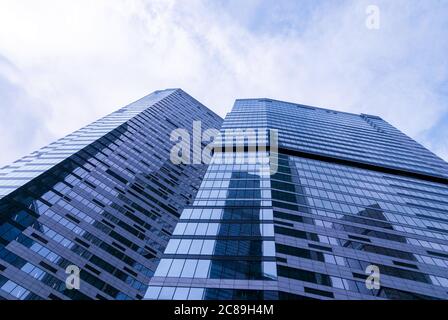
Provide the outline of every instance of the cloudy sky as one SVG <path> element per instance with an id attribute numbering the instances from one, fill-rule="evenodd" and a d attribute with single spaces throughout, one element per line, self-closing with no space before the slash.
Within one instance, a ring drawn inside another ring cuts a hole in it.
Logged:
<path id="1" fill-rule="evenodd" d="M 180 87 L 222 116 L 229 112 L 235 98 L 267 97 L 352 112 L 379 115 L 448 161 L 448 1 L 426 0 L 361 1 L 318 0 L 178 0 L 147 1 L 139 0 L 54 0 L 0 0 L 0 167 L 61 137 L 155 90 L 170 87 Z M 366 28 L 366 9 L 370 4 L 380 8 L 380 29 Z"/>

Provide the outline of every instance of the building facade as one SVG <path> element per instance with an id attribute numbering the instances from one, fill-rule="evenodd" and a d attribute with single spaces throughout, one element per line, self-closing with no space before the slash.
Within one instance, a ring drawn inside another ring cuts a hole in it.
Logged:
<path id="1" fill-rule="evenodd" d="M 238 99 L 225 121 L 180 89 L 168 89 L 155 92 L 5 167 L 0 169 L 0 299 L 233 299 L 252 300 L 275 299 L 448 299 L 448 164 L 380 118 L 364 114 L 358 115 L 268 99 Z M 207 142 L 195 136 L 197 120 L 202 130 L 221 129 L 210 164 L 201 162 L 194 151 L 202 152 Z M 179 141 L 171 136 L 176 128 L 193 137 L 193 156 L 182 157 L 173 162 L 173 148 Z M 79 288 L 70 289 L 66 280 L 79 271 Z"/>
<path id="2" fill-rule="evenodd" d="M 145 299 L 237 299 L 250 300 L 273 299 L 448 299 L 448 164 L 379 117 L 364 114 L 358 115 L 267 99 L 237 100 L 222 126 L 222 140 L 235 140 L 235 146 L 227 149 L 219 145 L 209 166 L 193 203 L 184 209 L 146 293 Z M 266 143 L 268 147 L 252 148 L 254 130 L 260 146 Z M 269 135 L 275 134 L 278 138 L 274 149 Z M 235 133 L 236 128 L 247 132 Z"/>
<path id="3" fill-rule="evenodd" d="M 184 207 L 192 203 L 206 170 L 206 164 L 178 165 L 171 162 L 170 155 L 172 144 L 169 134 L 179 127 L 191 133 L 193 121 L 200 120 L 204 129 L 221 127 L 222 119 L 180 89 L 169 89 L 155 92 L 5 167 L 0 170 L 0 299 L 142 299 L 162 254 Z M 77 283 L 75 278 L 79 270 L 80 279 Z"/>

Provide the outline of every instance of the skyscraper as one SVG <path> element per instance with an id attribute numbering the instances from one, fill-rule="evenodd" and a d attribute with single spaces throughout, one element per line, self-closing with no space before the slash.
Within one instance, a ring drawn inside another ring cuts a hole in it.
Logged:
<path id="1" fill-rule="evenodd" d="M 379 117 L 364 114 L 358 115 L 268 99 L 245 99 L 236 101 L 232 111 L 225 118 L 222 128 L 223 142 L 229 135 L 244 136 L 235 147 L 219 149 L 208 168 L 193 204 L 184 209 L 146 294 L 145 299 L 425 299 L 448 299 L 448 164 Z M 254 129 L 263 133 L 256 138 L 266 141 L 271 132 L 276 132 L 278 140 L 275 148 L 250 149 Z M 276 161 L 275 170 L 267 163 L 266 158 Z M 235 160 L 223 163 L 225 157 Z"/>
<path id="2" fill-rule="evenodd" d="M 5 167 L 0 170 L 0 299 L 343 299 L 448 299 L 448 164 L 377 116 L 359 115 L 268 99 L 238 99 L 225 121 L 180 89 L 168 89 L 155 92 Z M 222 129 L 209 165 L 201 152 L 210 139 L 202 137 L 202 130 Z M 66 282 L 79 271 L 79 282 Z"/>
<path id="3" fill-rule="evenodd" d="M 155 92 L 5 167 L 0 170 L 0 299 L 141 299 L 145 294 L 148 284 L 183 208 L 192 203 L 207 167 L 203 164 L 177 165 L 170 160 L 171 144 L 170 133 L 179 127 L 191 133 L 193 121 L 200 120 L 204 129 L 220 127 L 222 119 L 180 89 L 169 89 Z M 79 287 L 68 276 L 76 276 L 79 270 Z"/>

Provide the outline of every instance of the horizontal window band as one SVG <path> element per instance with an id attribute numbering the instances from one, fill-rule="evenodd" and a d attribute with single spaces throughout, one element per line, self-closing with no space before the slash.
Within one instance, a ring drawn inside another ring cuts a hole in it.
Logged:
<path id="1" fill-rule="evenodd" d="M 370 170 L 379 172 L 384 173 L 397 175 L 438 183 L 448 185 L 448 177 L 446 177 L 431 175 L 418 172 L 389 167 L 385 167 L 369 163 L 364 162 L 360 162 L 342 158 L 337 158 L 321 154 L 305 152 L 297 150 L 288 149 L 284 148 L 279 148 L 278 153 L 294 156 L 323 161 L 339 164 Z"/>
<path id="2" fill-rule="evenodd" d="M 242 255 L 238 256 L 232 255 L 233 256 L 219 255 L 204 255 L 172 254 L 164 254 L 162 259 L 184 259 L 209 260 L 213 261 L 220 260 L 244 262 L 245 261 L 259 261 L 261 262 L 266 261 L 275 262 L 277 257 L 273 256 L 254 256 Z"/>

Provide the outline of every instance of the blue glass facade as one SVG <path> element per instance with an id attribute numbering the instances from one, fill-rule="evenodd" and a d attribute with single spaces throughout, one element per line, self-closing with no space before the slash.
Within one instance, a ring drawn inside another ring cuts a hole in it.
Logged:
<path id="1" fill-rule="evenodd" d="M 233 299 L 252 300 L 275 299 L 448 299 L 448 164 L 379 117 L 368 115 L 357 115 L 268 99 L 238 99 L 224 121 L 180 89 L 168 89 L 155 92 L 5 167 L 0 169 L 0 299 Z M 173 145 L 170 135 L 174 129 L 183 128 L 192 134 L 195 120 L 201 121 L 202 129 L 221 128 L 223 141 L 235 138 L 237 144 L 229 148 L 216 148 L 210 164 L 175 164 L 170 157 Z M 80 267 L 80 290 L 66 288 L 66 268 L 71 265 Z M 379 269 L 379 287 L 369 288 L 366 282 L 371 265 Z"/>
<path id="2" fill-rule="evenodd" d="M 223 123 L 222 134 L 231 129 L 277 129 L 279 147 L 253 150 L 233 148 L 216 152 L 193 203 L 184 209 L 146 293 L 145 299 L 442 299 L 448 299 L 448 164 L 379 117 L 346 113 L 267 99 L 238 99 Z M 366 282 L 370 265 L 379 269 L 379 287 L 369 287 Z M 278 166 L 275 172 L 267 174 L 274 158 Z M 235 160 L 227 162 L 221 160 L 224 155 Z"/>
<path id="3" fill-rule="evenodd" d="M 204 129 L 220 127 L 222 119 L 180 89 L 170 89 L 155 92 L 5 167 L 0 170 L 0 299 L 142 299 L 183 208 L 192 203 L 205 172 L 207 165 L 174 165 L 170 159 L 170 150 L 173 144 L 170 140 L 172 129 L 183 128 L 191 133 L 193 121 L 200 120 Z M 80 269 L 80 288 L 69 290 L 66 285 L 66 268 L 72 264 Z"/>

